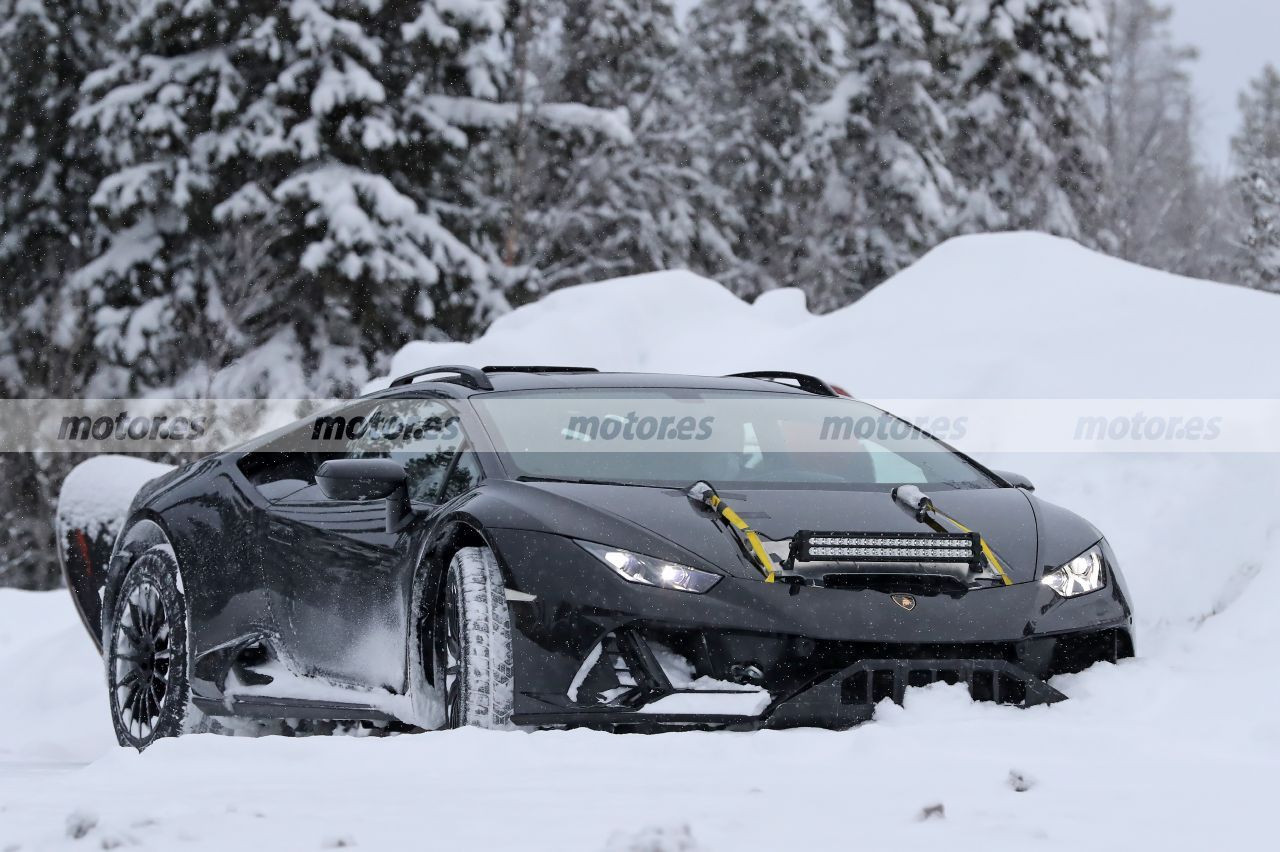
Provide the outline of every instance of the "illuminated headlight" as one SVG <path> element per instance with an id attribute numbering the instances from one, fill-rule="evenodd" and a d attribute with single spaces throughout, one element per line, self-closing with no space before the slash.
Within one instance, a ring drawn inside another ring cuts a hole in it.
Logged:
<path id="1" fill-rule="evenodd" d="M 709 591 L 720 579 L 719 575 L 682 565 L 591 542 L 580 541 L 576 542 L 612 569 L 625 580 L 633 583 L 700 594 Z"/>
<path id="2" fill-rule="evenodd" d="M 1046 573 L 1041 582 L 1050 587 L 1061 597 L 1075 597 L 1096 591 L 1105 585 L 1105 576 L 1101 545 L 1096 545 L 1067 563 Z"/>

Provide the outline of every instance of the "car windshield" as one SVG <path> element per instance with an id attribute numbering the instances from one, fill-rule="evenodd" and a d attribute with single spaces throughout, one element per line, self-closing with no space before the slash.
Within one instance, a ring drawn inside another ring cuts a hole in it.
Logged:
<path id="1" fill-rule="evenodd" d="M 997 485 L 981 469 L 909 423 L 868 404 L 848 399 L 772 392 L 747 392 L 712 389 L 598 389 L 506 392 L 473 397 L 478 412 L 511 475 L 518 478 L 682 487 L 703 479 L 718 486 L 815 488 L 830 487 L 880 491 L 907 483 L 941 488 L 983 488 Z"/>

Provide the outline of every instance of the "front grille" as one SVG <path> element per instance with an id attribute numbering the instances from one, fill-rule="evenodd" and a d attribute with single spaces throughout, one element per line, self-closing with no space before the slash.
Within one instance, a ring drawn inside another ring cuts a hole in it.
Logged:
<path id="1" fill-rule="evenodd" d="M 822 577 L 822 587 L 832 589 L 882 592 L 887 594 L 902 593 L 926 597 L 945 595 L 958 598 L 969 592 L 969 585 L 963 578 L 938 574 L 848 573 L 826 573 Z"/>
<path id="2" fill-rule="evenodd" d="M 927 686 L 933 683 L 965 684 L 974 700 L 1029 707 L 1063 700 L 1065 696 L 1039 678 L 1029 674 L 1014 664 L 999 660 L 864 660 L 842 672 L 841 703 L 852 705 L 873 705 L 887 698 L 902 705 L 907 688 Z"/>

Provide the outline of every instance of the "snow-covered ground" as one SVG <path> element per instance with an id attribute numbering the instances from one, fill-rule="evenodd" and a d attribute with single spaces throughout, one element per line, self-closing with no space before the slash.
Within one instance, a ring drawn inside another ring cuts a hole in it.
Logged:
<path id="1" fill-rule="evenodd" d="M 1270 805 L 1280 772 L 1280 664 L 1280 457 L 1236 454 L 1074 453 L 983 457 L 992 464 L 1028 474 L 1045 496 L 1085 514 L 1105 531 L 1123 563 L 1138 607 L 1140 658 L 1054 682 L 1072 701 L 1025 711 L 971 703 L 959 688 L 934 687 L 909 693 L 907 707 L 882 706 L 875 722 L 855 730 L 613 736 L 589 732 L 455 732 L 386 739 L 236 739 L 209 736 L 162 742 L 142 755 L 114 748 L 98 662 L 65 594 L 0 593 L 0 849 L 111 848 L 413 849 L 626 850 L 861 849 L 1255 849 L 1274 845 Z M 708 281 L 677 272 L 566 290 L 505 317 L 475 344 L 414 344 L 399 354 L 394 373 L 433 363 L 587 363 L 595 366 L 709 373 L 775 367 L 815 372 L 867 398 L 1279 398 L 1280 298 L 1142 270 L 1042 236 L 1012 235 L 952 241 L 851 308 L 823 317 L 809 316 L 796 292 L 774 292 L 748 307 Z"/>

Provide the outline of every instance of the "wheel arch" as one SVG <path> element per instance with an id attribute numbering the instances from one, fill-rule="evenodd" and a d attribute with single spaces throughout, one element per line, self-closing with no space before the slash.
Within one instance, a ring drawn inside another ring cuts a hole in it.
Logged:
<path id="1" fill-rule="evenodd" d="M 415 674 L 420 672 L 427 685 L 434 685 L 431 656 L 423 654 L 424 648 L 434 641 L 434 620 L 441 604 L 445 586 L 444 582 L 448 566 L 457 552 L 467 547 L 487 547 L 501 559 L 491 537 L 485 532 L 483 524 L 473 517 L 457 516 L 442 522 L 422 547 L 416 565 L 410 602 L 409 622 L 411 626 L 407 658 L 410 666 L 409 682 L 413 684 Z"/>
<path id="2" fill-rule="evenodd" d="M 142 510 L 130 518 L 117 540 L 112 554 L 103 588 L 101 619 L 97 638 L 101 647 L 105 647 L 105 643 L 117 597 L 129 569 L 138 556 L 154 547 L 165 546 L 170 550 L 177 573 L 177 583 L 179 591 L 185 594 L 185 589 L 181 566 L 166 524 L 159 514 L 149 510 Z M 188 611 L 187 616 L 189 623 L 190 615 Z"/>

